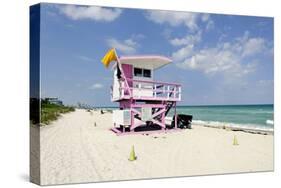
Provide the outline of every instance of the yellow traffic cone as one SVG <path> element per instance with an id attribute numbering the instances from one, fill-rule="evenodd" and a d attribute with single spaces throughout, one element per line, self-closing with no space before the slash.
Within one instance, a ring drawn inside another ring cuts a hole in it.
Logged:
<path id="1" fill-rule="evenodd" d="M 233 145 L 239 145 L 238 142 L 236 135 L 234 135 L 233 141 Z"/>
<path id="2" fill-rule="evenodd" d="M 137 159 L 136 155 L 135 154 L 134 146 L 132 146 L 129 158 L 128 160 L 131 161 L 133 161 Z"/>

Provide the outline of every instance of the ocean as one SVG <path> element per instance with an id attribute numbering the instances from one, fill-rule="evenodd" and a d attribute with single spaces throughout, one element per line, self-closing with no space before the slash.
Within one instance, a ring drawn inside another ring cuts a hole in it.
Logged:
<path id="1" fill-rule="evenodd" d="M 186 114 L 193 115 L 193 122 L 197 124 L 205 124 L 215 126 L 229 126 L 245 128 L 270 131 L 273 131 L 274 125 L 274 105 L 213 105 L 211 106 L 177 106 L 177 114 Z M 169 116 L 173 116 L 173 112 L 172 108 L 168 115 Z"/>
<path id="2" fill-rule="evenodd" d="M 274 132 L 274 106 L 271 104 L 264 104 L 262 105 L 219 105 L 197 106 L 177 106 L 177 114 L 188 114 L 193 116 L 193 123 L 196 124 L 207 125 L 217 127 L 223 127 L 221 126 L 231 127 L 261 131 L 265 131 Z M 174 110 L 172 108 L 168 115 L 170 120 L 173 116 Z M 103 109 L 113 110 L 118 108 L 114 107 L 103 107 Z"/>

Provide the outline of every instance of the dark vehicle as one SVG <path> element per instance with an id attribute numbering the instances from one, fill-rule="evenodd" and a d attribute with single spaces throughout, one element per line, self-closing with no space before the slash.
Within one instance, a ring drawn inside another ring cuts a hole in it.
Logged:
<path id="1" fill-rule="evenodd" d="M 182 114 L 178 114 L 177 117 L 177 127 L 183 129 L 187 128 L 190 129 L 191 129 L 191 124 L 193 116 L 191 115 Z M 175 127 L 175 117 L 174 115 L 171 125 L 171 127 Z"/>

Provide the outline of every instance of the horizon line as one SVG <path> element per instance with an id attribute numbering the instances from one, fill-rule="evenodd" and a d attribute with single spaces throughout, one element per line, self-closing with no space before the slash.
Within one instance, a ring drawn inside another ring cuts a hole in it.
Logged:
<path id="1" fill-rule="evenodd" d="M 177 105 L 177 107 L 196 107 L 203 106 L 201 107 L 206 106 L 249 106 L 264 105 L 274 105 L 274 103 L 261 103 L 263 104 L 259 103 L 261 104 L 208 104 L 192 105 Z M 118 106 L 96 106 L 88 105 L 94 108 L 118 108 Z"/>

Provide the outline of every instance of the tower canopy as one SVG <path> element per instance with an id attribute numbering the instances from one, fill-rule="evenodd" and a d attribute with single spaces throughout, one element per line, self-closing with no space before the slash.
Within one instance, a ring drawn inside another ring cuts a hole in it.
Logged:
<path id="1" fill-rule="evenodd" d="M 164 56 L 146 55 L 148 56 L 121 56 L 119 59 L 121 64 L 129 64 L 139 68 L 144 68 L 154 70 L 162 67 L 172 62 L 172 60 Z"/>

